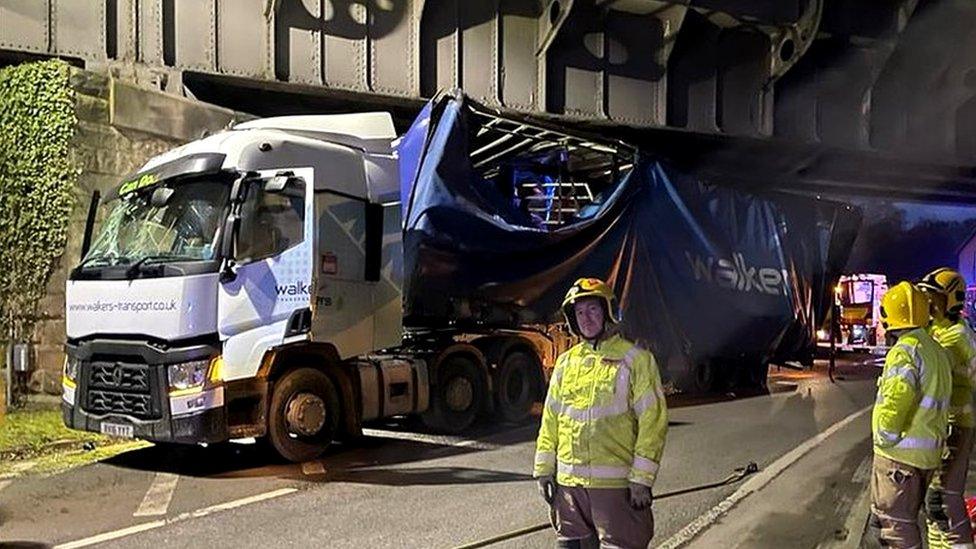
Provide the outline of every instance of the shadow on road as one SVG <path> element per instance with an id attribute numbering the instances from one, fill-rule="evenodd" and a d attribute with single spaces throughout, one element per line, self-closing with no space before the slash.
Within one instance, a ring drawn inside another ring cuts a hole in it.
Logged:
<path id="1" fill-rule="evenodd" d="M 304 471 L 300 464 L 284 463 L 263 445 L 228 443 L 206 447 L 170 445 L 150 447 L 121 454 L 105 461 L 109 465 L 142 471 L 169 472 L 192 477 L 221 478 L 294 478 L 309 480 L 364 482 L 367 477 L 376 483 L 409 484 L 475 482 L 504 482 L 524 480 L 529 477 L 491 471 L 432 469 L 381 469 L 388 467 L 465 454 L 532 441 L 536 437 L 541 406 L 537 404 L 531 420 L 515 425 L 501 425 L 485 420 L 467 432 L 464 437 L 441 437 L 424 432 L 422 425 L 414 418 L 395 418 L 368 425 L 380 436 L 366 436 L 336 444 L 318 461 L 327 473 L 324 477 Z M 779 393 L 794 393 L 813 383 L 827 383 L 826 362 L 819 359 L 812 371 L 771 367 L 767 387 L 752 389 L 743 389 L 708 395 L 672 395 L 668 397 L 668 407 L 677 408 L 767 396 Z M 878 370 L 869 361 L 846 357 L 838 362 L 835 378 L 841 383 L 876 377 Z M 680 427 L 687 423 L 672 421 L 671 427 Z"/>
<path id="2" fill-rule="evenodd" d="M 346 470 L 321 475 L 321 481 L 330 482 L 344 482 L 375 485 L 398 486 L 475 484 L 485 484 L 526 481 L 532 480 L 532 475 L 462 467 L 430 467 L 428 468 L 369 468 Z"/>
<path id="3" fill-rule="evenodd" d="M 366 436 L 335 444 L 318 462 L 329 472 L 327 480 L 332 480 L 339 474 L 350 476 L 357 470 L 370 470 L 370 475 L 376 475 L 378 467 L 398 465 L 465 454 L 534 440 L 537 432 L 537 421 L 532 421 L 516 426 L 483 426 L 475 429 L 471 436 L 460 439 L 399 430 L 397 425 L 388 422 L 384 425 L 383 436 Z M 311 475 L 302 470 L 302 464 L 285 463 L 263 444 L 224 443 L 206 447 L 187 445 L 158 445 L 121 454 L 104 461 L 108 465 L 135 470 L 173 473 L 185 476 L 207 478 L 296 478 L 304 480 L 313 480 L 320 475 Z M 457 478 L 489 478 L 468 472 Z M 525 479 L 519 477 L 494 481 L 501 482 Z"/>

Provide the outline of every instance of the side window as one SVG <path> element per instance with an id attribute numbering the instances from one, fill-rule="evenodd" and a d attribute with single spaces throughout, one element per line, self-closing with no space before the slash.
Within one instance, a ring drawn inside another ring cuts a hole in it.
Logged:
<path id="1" fill-rule="evenodd" d="M 277 255 L 302 242 L 304 237 L 305 183 L 299 179 L 292 179 L 286 188 L 277 192 L 266 192 L 264 182 L 253 182 L 247 190 L 247 196 L 241 211 L 242 216 L 237 243 L 236 257 L 239 263 L 251 262 Z"/>

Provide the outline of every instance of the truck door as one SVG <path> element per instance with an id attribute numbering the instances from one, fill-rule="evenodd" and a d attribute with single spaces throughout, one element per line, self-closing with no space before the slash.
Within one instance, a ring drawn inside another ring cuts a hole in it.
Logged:
<path id="1" fill-rule="evenodd" d="M 312 210 L 313 168 L 261 173 L 244 181 L 240 202 L 233 208 L 237 215 L 234 256 L 236 276 L 223 278 L 218 294 L 218 332 L 224 343 L 225 379 L 235 379 L 254 375 L 267 349 L 279 345 L 290 337 L 306 337 L 310 317 L 313 235 Z M 287 183 L 282 185 L 281 177 L 287 177 Z"/>
<path id="2" fill-rule="evenodd" d="M 316 274 L 315 303 L 312 331 L 314 339 L 331 343 L 344 358 L 399 344 L 402 324 L 402 300 L 398 283 L 401 257 L 399 204 L 382 205 L 330 192 L 324 191 L 316 194 L 315 217 L 318 229 L 316 233 L 319 270 Z"/>

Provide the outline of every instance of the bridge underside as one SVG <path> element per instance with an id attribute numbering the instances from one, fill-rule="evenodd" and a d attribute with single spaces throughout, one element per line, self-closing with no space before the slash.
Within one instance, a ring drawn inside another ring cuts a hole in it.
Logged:
<path id="1" fill-rule="evenodd" d="M 441 89 L 459 87 L 486 105 L 536 116 L 576 121 L 602 133 L 631 139 L 674 161 L 713 174 L 716 181 L 813 193 L 859 194 L 929 201 L 976 202 L 976 59 L 976 4 L 972 0 L 383 0 L 97 0 L 0 0 L 0 61 L 8 63 L 52 55 L 147 86 L 262 115 L 374 108 L 391 110 L 405 124 L 423 101 Z"/>

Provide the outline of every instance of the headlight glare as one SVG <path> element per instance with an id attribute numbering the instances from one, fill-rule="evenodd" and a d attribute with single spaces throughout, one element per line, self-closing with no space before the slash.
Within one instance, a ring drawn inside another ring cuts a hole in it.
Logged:
<path id="1" fill-rule="evenodd" d="M 80 361 L 76 358 L 68 356 L 65 360 L 64 369 L 63 373 L 67 380 L 74 383 L 77 379 L 80 366 Z"/>
<path id="2" fill-rule="evenodd" d="M 168 367 L 168 378 L 170 391 L 178 391 L 196 388 L 202 386 L 206 380 L 210 360 L 200 360 L 171 365 Z"/>

